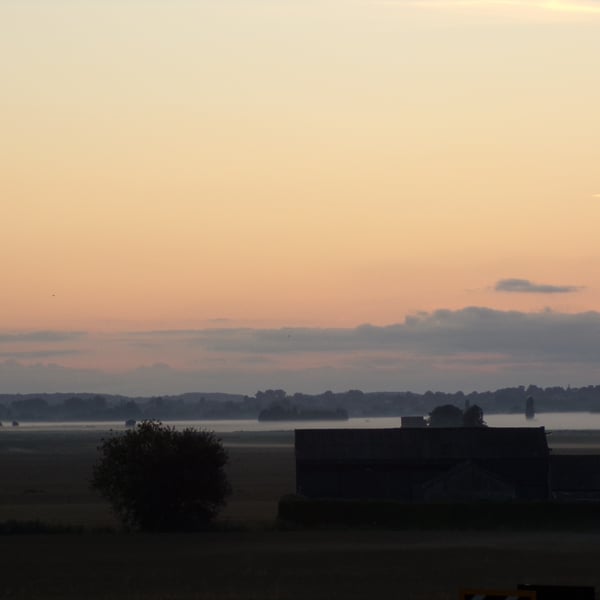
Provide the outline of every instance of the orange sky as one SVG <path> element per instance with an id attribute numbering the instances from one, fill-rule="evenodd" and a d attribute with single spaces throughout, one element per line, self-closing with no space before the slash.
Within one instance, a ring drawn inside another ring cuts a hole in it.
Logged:
<path id="1" fill-rule="evenodd" d="M 392 324 L 415 312 L 481 306 L 503 310 L 581 312 L 599 307 L 600 129 L 600 5 L 596 2 L 376 1 L 251 1 L 95 2 L 8 0 L 0 5 L 0 104 L 1 302 L 0 331 L 78 330 L 94 332 L 205 327 L 222 317 L 232 326 L 353 327 L 362 323 Z M 578 289 L 568 294 L 494 292 L 496 282 L 507 277 Z"/>

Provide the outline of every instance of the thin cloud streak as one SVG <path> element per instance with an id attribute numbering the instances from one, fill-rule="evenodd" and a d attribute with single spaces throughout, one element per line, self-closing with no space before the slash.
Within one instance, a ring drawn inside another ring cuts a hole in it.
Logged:
<path id="1" fill-rule="evenodd" d="M 494 289 L 499 292 L 522 293 L 551 294 L 576 292 L 581 290 L 582 286 L 562 285 L 538 284 L 526 279 L 512 278 L 500 280 L 496 283 Z"/>
<path id="2" fill-rule="evenodd" d="M 60 350 L 47 350 L 25 351 L 0 351 L 0 357 L 5 358 L 18 360 L 21 359 L 33 359 L 52 358 L 57 357 L 78 355 L 82 353 L 78 350 L 70 349 L 62 349 Z"/>
<path id="3" fill-rule="evenodd" d="M 563 0 L 548 1 L 524 0 L 451 0 L 381 0 L 374 3 L 376 4 L 394 6 L 409 6 L 415 8 L 452 10 L 456 8 L 465 9 L 472 9 L 476 11 L 500 9 L 511 9 L 514 15 L 526 15 L 528 10 L 540 13 L 558 13 L 575 15 L 600 16 L 600 6 L 595 2 L 584 2 L 580 1 L 570 2 Z"/>
<path id="4" fill-rule="evenodd" d="M 74 340 L 83 338 L 88 334 L 78 331 L 35 331 L 31 332 L 0 332 L 0 343 L 53 343 Z"/>
<path id="5" fill-rule="evenodd" d="M 552 1 L 554 2 L 547 2 L 541 3 L 542 7 L 548 10 L 562 12 L 596 14 L 600 14 L 600 7 L 597 3 L 585 2 L 586 3 L 576 2 Z"/>

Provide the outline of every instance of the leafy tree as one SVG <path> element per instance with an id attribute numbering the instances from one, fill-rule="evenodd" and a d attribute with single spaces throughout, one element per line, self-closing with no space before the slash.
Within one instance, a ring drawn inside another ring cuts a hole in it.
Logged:
<path id="1" fill-rule="evenodd" d="M 104 440 L 99 447 L 100 457 L 94 466 L 91 486 L 107 498 L 123 525 L 129 528 L 153 531 L 197 529 L 205 525 L 216 516 L 231 491 L 224 470 L 228 456 L 220 441 L 213 432 L 189 428 L 178 431 L 157 421 L 143 421 L 134 428 Z"/>
<path id="2" fill-rule="evenodd" d="M 456 406 L 448 404 L 435 407 L 429 415 L 429 427 L 463 427 L 463 413 L 461 409 Z"/>
<path id="3" fill-rule="evenodd" d="M 474 404 L 465 409 L 463 416 L 463 427 L 487 427 L 483 417 L 483 411 L 478 405 Z"/>

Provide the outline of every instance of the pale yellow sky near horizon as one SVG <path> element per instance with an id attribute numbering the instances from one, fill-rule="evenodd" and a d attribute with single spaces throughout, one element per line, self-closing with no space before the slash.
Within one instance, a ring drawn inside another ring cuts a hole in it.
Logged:
<path id="1" fill-rule="evenodd" d="M 137 2 L 0 0 L 0 196 L 3 251 L 0 255 L 0 328 L 7 330 L 60 328 L 94 330 L 194 328 L 225 317 L 233 324 L 336 326 L 395 323 L 414 311 L 475 306 L 534 311 L 549 307 L 564 312 L 598 310 L 600 297 L 598 225 L 600 214 L 600 2 L 428 2 L 259 1 Z M 551 294 L 496 293 L 493 285 L 502 278 L 521 278 L 544 284 L 581 286 L 575 293 Z"/>

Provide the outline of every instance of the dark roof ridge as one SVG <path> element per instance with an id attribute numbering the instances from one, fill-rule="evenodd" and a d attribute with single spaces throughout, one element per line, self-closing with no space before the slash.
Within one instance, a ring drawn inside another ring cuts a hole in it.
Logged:
<path id="1" fill-rule="evenodd" d="M 518 428 L 414 428 L 356 429 L 345 428 L 337 429 L 304 429 L 296 430 L 296 457 L 302 459 L 371 459 L 378 460 L 396 458 L 420 459 L 443 458 L 457 459 L 462 458 L 536 458 L 548 456 L 549 452 L 544 427 L 522 427 Z"/>

